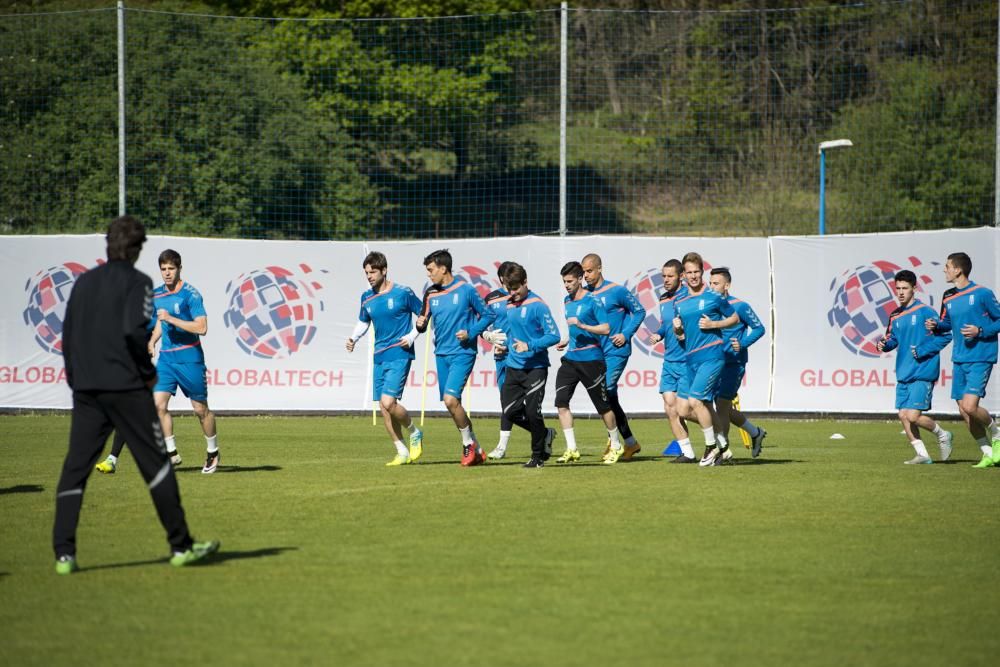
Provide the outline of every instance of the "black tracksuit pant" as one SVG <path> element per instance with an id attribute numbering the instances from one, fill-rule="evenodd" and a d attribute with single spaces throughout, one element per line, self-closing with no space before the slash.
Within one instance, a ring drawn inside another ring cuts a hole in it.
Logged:
<path id="1" fill-rule="evenodd" d="M 524 369 L 508 368 L 501 394 L 501 401 L 504 415 L 514 424 L 529 431 L 531 435 L 532 458 L 546 460 L 550 454 L 545 451 L 545 440 L 548 432 L 541 414 L 548 368 Z"/>
<path id="2" fill-rule="evenodd" d="M 76 554 L 76 533 L 87 480 L 100 456 L 111 429 L 117 430 L 127 443 L 141 475 L 149 487 L 153 502 L 172 549 L 179 552 L 189 549 L 192 542 L 181 503 L 175 474 L 167 456 L 158 417 L 150 391 L 144 389 L 118 392 L 90 391 L 74 392 L 69 449 L 63 467 L 57 490 L 55 522 L 53 532 L 53 544 L 56 557 Z"/>

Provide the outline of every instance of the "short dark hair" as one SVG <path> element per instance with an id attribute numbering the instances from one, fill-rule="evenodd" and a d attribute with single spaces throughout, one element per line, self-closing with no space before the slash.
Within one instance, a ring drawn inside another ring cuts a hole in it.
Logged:
<path id="1" fill-rule="evenodd" d="M 717 267 L 710 270 L 710 275 L 722 275 L 727 282 L 732 282 L 732 278 L 731 273 L 728 267 Z"/>
<path id="2" fill-rule="evenodd" d="M 917 278 L 914 272 L 910 270 L 905 269 L 896 273 L 894 277 L 894 282 L 905 282 L 915 287 L 917 284 Z"/>
<path id="3" fill-rule="evenodd" d="M 504 261 L 498 265 L 497 270 L 497 275 L 500 280 L 503 281 L 507 272 L 514 262 L 508 261 Z"/>
<path id="4" fill-rule="evenodd" d="M 525 268 L 519 264 L 512 262 L 505 276 L 505 282 L 509 285 L 521 286 L 527 282 L 527 274 Z"/>
<path id="5" fill-rule="evenodd" d="M 370 266 L 374 269 L 381 271 L 385 271 L 387 268 L 387 261 L 386 257 L 383 253 L 376 251 L 372 251 L 367 254 L 363 262 L 363 268 Z"/>
<path id="6" fill-rule="evenodd" d="M 162 265 L 168 263 L 172 264 L 179 269 L 182 265 L 181 255 L 176 251 L 172 249 L 166 249 L 159 254 L 158 261 L 158 265 Z"/>
<path id="7" fill-rule="evenodd" d="M 568 275 L 572 275 L 576 278 L 582 278 L 584 271 L 581 263 L 577 261 L 569 261 L 560 270 L 560 275 L 564 277 Z"/>
<path id="8" fill-rule="evenodd" d="M 683 271 L 683 266 L 681 262 L 675 258 L 673 258 L 664 263 L 663 268 L 672 268 L 680 275 Z"/>
<path id="9" fill-rule="evenodd" d="M 116 217 L 109 225 L 106 237 L 106 252 L 108 261 L 125 260 L 134 264 L 138 259 L 142 246 L 146 240 L 145 228 L 139 220 L 129 215 Z"/>
<path id="10" fill-rule="evenodd" d="M 967 277 L 971 274 L 972 266 L 972 261 L 968 254 L 961 252 L 958 252 L 948 255 L 947 259 L 951 261 L 952 265 L 962 270 L 963 275 Z"/>
<path id="11" fill-rule="evenodd" d="M 425 267 L 432 263 L 445 268 L 448 272 L 452 272 L 452 257 L 448 249 L 439 249 L 426 256 L 423 261 Z"/>
<path id="12" fill-rule="evenodd" d="M 702 257 L 699 253 L 695 252 L 687 252 L 683 257 L 681 261 L 685 265 L 689 263 L 697 264 L 703 271 L 704 263 Z"/>

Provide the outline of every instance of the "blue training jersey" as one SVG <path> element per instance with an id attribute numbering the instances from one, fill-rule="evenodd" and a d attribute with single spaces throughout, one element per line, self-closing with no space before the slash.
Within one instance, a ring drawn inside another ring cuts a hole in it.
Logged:
<path id="1" fill-rule="evenodd" d="M 455 278 L 449 285 L 441 286 L 432 285 L 424 294 L 423 314 L 431 316 L 434 330 L 435 354 L 440 355 L 450 355 L 455 354 L 476 355 L 477 337 L 493 322 L 492 311 L 487 309 L 478 293 L 470 284 Z M 466 341 L 459 341 L 455 334 L 464 329 L 468 334 Z"/>
<path id="2" fill-rule="evenodd" d="M 587 332 L 575 325 L 569 325 L 568 334 L 569 340 L 564 359 L 575 361 L 599 361 L 604 359 L 604 353 L 602 347 L 603 336 Z M 608 323 L 607 313 L 600 301 L 591 292 L 581 291 L 577 299 L 567 295 L 564 299 L 565 314 L 567 319 L 574 317 L 584 324 L 594 326 Z"/>
<path id="3" fill-rule="evenodd" d="M 599 286 L 592 287 L 588 284 L 584 287 L 600 300 L 607 313 L 610 333 L 602 339 L 602 346 L 606 357 L 613 356 L 630 356 L 632 349 L 631 340 L 639 328 L 647 313 L 637 298 L 626 288 L 618 284 L 603 280 Z M 616 347 L 610 338 L 618 333 L 625 336 L 626 342 L 622 347 Z"/>
<path id="4" fill-rule="evenodd" d="M 998 332 L 1000 332 L 1000 307 L 994 294 L 989 288 L 971 282 L 963 288 L 951 288 L 944 293 L 940 318 L 935 329 L 940 332 L 949 331 L 953 332 L 954 346 L 952 352 L 953 362 L 983 362 L 996 363 L 998 359 Z M 961 333 L 962 327 L 969 323 L 982 329 L 980 336 L 971 340 L 966 339 Z"/>
<path id="5" fill-rule="evenodd" d="M 199 317 L 207 316 L 201 294 L 189 283 L 180 280 L 173 292 L 169 291 L 164 283 L 154 290 L 154 310 L 165 309 L 173 316 L 181 320 L 192 321 Z M 200 335 L 188 332 L 165 322 L 161 322 L 161 344 L 159 361 L 170 363 L 204 363 L 204 353 L 201 344 Z"/>
<path id="6" fill-rule="evenodd" d="M 504 289 L 500 288 L 493 291 L 485 297 L 485 304 L 492 314 L 493 318 L 491 328 L 497 331 L 507 332 L 506 313 L 506 305 L 510 294 Z M 498 352 L 496 347 L 494 347 L 494 359 L 498 365 L 502 365 L 508 352 Z"/>
<path id="7" fill-rule="evenodd" d="M 745 365 L 748 361 L 748 348 L 761 338 L 765 332 L 764 326 L 751 306 L 747 303 L 729 294 L 727 299 L 739 317 L 739 321 L 731 327 L 722 330 L 726 364 L 741 364 Z M 731 339 L 738 339 L 741 351 L 737 352 L 733 349 Z"/>
<path id="8" fill-rule="evenodd" d="M 733 308 L 725 298 L 706 288 L 701 293 L 688 295 L 675 301 L 675 310 L 681 320 L 685 336 L 683 343 L 688 363 L 700 363 L 708 360 L 724 358 L 725 354 L 721 329 L 701 330 L 698 324 L 701 317 L 706 315 L 713 320 L 725 319 L 735 312 Z"/>
<path id="9" fill-rule="evenodd" d="M 661 295 L 659 301 L 659 307 L 661 323 L 657 333 L 663 340 L 664 349 L 663 362 L 668 363 L 685 362 L 686 356 L 684 348 L 673 333 L 673 321 L 676 312 L 675 305 L 678 300 L 688 295 L 687 284 L 681 283 L 679 287 L 671 293 L 666 292 Z"/>
<path id="10" fill-rule="evenodd" d="M 508 332 L 507 341 L 509 352 L 506 362 L 507 368 L 520 369 L 535 369 L 549 366 L 548 348 L 559 342 L 559 332 L 554 322 L 549 308 L 537 294 L 529 290 L 524 300 L 520 302 L 509 301 L 506 309 Z M 518 340 L 528 344 L 528 349 L 524 352 L 517 352 L 513 347 Z"/>
<path id="11" fill-rule="evenodd" d="M 372 323 L 374 327 L 374 361 L 385 362 L 403 358 L 413 359 L 415 355 L 411 345 L 408 349 L 402 345 L 402 338 L 411 332 L 414 315 L 419 315 L 422 309 L 422 304 L 411 289 L 405 286 L 389 283 L 388 289 L 376 294 L 371 288 L 362 293 L 359 315 L 359 321 Z"/>
<path id="12" fill-rule="evenodd" d="M 914 299 L 906 308 L 898 307 L 890 315 L 885 337 L 884 351 L 889 352 L 899 347 L 895 363 L 897 382 L 924 381 L 935 381 L 939 378 L 940 364 L 939 352 L 951 341 L 951 332 L 932 333 L 926 330 L 925 321 L 929 318 L 937 318 L 934 309 Z"/>

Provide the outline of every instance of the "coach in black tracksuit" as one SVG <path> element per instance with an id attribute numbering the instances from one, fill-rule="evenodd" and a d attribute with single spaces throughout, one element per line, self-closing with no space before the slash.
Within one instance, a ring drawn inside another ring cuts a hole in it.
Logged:
<path id="1" fill-rule="evenodd" d="M 73 408 L 69 447 L 57 489 L 53 543 L 56 557 L 75 557 L 77 527 L 86 483 L 113 428 L 123 436 L 148 487 L 174 553 L 188 551 L 192 544 L 173 469 L 169 461 L 151 391 L 157 376 L 147 350 L 149 335 L 147 326 L 153 315 L 151 278 L 133 268 L 146 237 L 142 224 L 128 215 L 112 221 L 107 234 L 107 263 L 80 275 L 71 293 L 64 320 L 62 339 L 67 381 L 73 392 Z"/>

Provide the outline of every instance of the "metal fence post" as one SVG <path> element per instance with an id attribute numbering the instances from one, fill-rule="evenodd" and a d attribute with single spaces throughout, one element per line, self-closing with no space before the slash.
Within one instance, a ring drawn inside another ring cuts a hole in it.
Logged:
<path id="1" fill-rule="evenodd" d="M 118 0 L 117 5 L 117 31 L 118 65 L 117 77 L 118 89 L 118 159 L 119 215 L 126 215 L 126 167 L 125 160 L 126 132 L 125 123 L 126 119 L 125 102 L 125 9 L 123 0 Z"/>
<path id="2" fill-rule="evenodd" d="M 564 237 L 567 233 L 567 110 L 568 88 L 568 2 L 561 2 L 560 56 L 560 120 L 559 175 L 559 234 Z"/>

